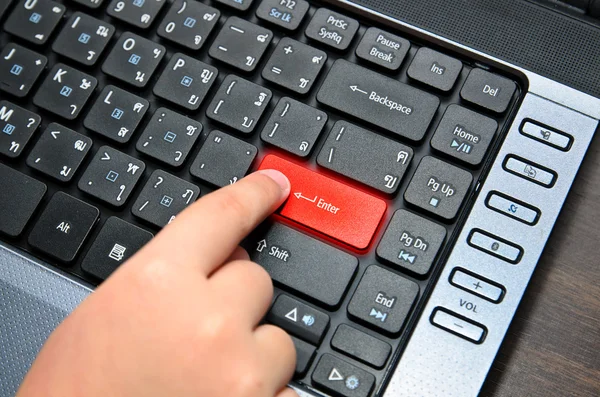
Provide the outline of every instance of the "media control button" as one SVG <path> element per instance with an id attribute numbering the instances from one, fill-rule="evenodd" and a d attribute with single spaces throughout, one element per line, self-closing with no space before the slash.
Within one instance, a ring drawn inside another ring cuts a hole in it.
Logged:
<path id="1" fill-rule="evenodd" d="M 541 216 L 541 212 L 539 209 L 508 196 L 499 192 L 490 192 L 486 200 L 486 206 L 493 210 L 520 221 L 529 225 L 535 225 Z"/>
<path id="2" fill-rule="evenodd" d="M 526 120 L 521 126 L 520 130 L 522 134 L 540 142 L 544 143 L 550 146 L 563 151 L 568 151 L 573 143 L 573 137 L 564 133 L 548 127 L 543 126 L 534 121 Z"/>
<path id="3" fill-rule="evenodd" d="M 505 158 L 503 165 L 503 168 L 508 172 L 550 189 L 555 183 L 558 175 L 553 171 L 549 169 L 533 163 L 527 160 L 510 155 Z"/>
<path id="4" fill-rule="evenodd" d="M 430 318 L 432 324 L 451 333 L 461 337 L 474 343 L 479 344 L 483 342 L 487 333 L 485 327 L 464 317 L 450 311 L 444 308 L 438 307 L 434 309 L 434 310 Z"/>
<path id="5" fill-rule="evenodd" d="M 450 283 L 455 286 L 494 303 L 498 303 L 503 299 L 505 292 L 504 288 L 500 285 L 464 269 L 455 268 L 450 276 Z"/>
<path id="6" fill-rule="evenodd" d="M 315 345 L 319 344 L 329 325 L 329 316 L 322 312 L 296 300 L 286 295 L 281 294 L 277 299 L 267 316 L 267 321 L 308 342 Z"/>
<path id="7" fill-rule="evenodd" d="M 352 317 L 369 324 L 383 331 L 394 334 L 401 330 L 420 289 L 416 283 L 376 265 L 371 265 L 366 271 L 348 306 L 348 312 Z"/>
<path id="8" fill-rule="evenodd" d="M 493 235 L 478 229 L 473 229 L 468 238 L 469 245 L 491 255 L 507 261 L 513 264 L 515 264 L 519 262 L 523 254 L 523 249 L 515 244 Z"/>

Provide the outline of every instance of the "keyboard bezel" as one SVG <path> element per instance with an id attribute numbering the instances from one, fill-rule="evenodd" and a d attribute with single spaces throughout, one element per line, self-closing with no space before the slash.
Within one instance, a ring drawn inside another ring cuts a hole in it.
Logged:
<path id="1" fill-rule="evenodd" d="M 203 141 L 212 130 L 221 129 L 237 137 L 241 136 L 209 120 L 204 112 L 212 97 L 210 94 L 197 112 L 190 112 L 155 97 L 151 92 L 153 87 L 169 59 L 176 52 L 187 54 L 194 54 L 184 48 L 175 47 L 165 40 L 158 37 L 155 32 L 159 22 L 169 9 L 166 5 L 150 29 L 152 33 L 151 38 L 166 46 L 168 51 L 157 72 L 144 90 L 133 92 L 143 97 L 151 99 L 151 108 L 136 131 L 135 135 L 125 147 L 89 131 L 82 126 L 82 121 L 104 86 L 111 84 L 124 89 L 131 88 L 126 85 L 101 73 L 100 69 L 103 61 L 122 32 L 123 24 L 113 19 L 104 17 L 117 27 L 117 33 L 94 68 L 86 68 L 52 53 L 48 46 L 43 53 L 48 56 L 50 65 L 62 62 L 98 77 L 99 84 L 91 100 L 82 112 L 82 116 L 75 122 L 70 123 L 49 115 L 45 112 L 37 112 L 42 116 L 43 124 L 32 139 L 36 139 L 49 121 L 57 121 L 69 128 L 84 132 L 94 140 L 94 148 L 73 180 L 78 180 L 99 146 L 107 144 L 125 153 L 142 159 L 148 165 L 142 181 L 135 189 L 126 207 L 120 210 L 109 208 L 79 191 L 73 184 L 66 188 L 62 185 L 44 180 L 49 189 L 41 207 L 42 209 L 55 191 L 66 191 L 76 197 L 102 208 L 102 222 L 109 217 L 114 215 L 154 232 L 158 229 L 142 223 L 131 215 L 130 208 L 152 171 L 156 169 L 163 169 L 172 174 L 199 185 L 203 195 L 212 188 L 200 182 L 189 174 L 188 170 L 202 143 L 197 143 L 194 149 L 189 155 L 185 166 L 177 171 L 161 165 L 136 151 L 133 142 L 137 140 L 156 109 L 161 106 L 165 106 L 182 114 L 196 114 L 204 126 L 202 139 L 197 142 Z M 465 80 L 471 67 L 476 66 L 483 66 L 517 81 L 520 87 L 516 101 L 514 97 L 509 110 L 499 121 L 501 126 L 488 152 L 495 153 L 501 145 L 511 120 L 521 104 L 522 95 L 528 88 L 528 81 L 522 73 L 492 62 L 483 64 L 473 61 L 468 53 L 447 49 L 437 40 L 431 41 L 419 32 L 406 30 L 402 33 L 390 28 L 395 33 L 410 40 L 413 44 L 399 71 L 391 73 L 368 64 L 368 67 L 385 75 L 400 76 L 400 81 L 407 82 L 406 72 L 417 50 L 414 44 L 427 43 L 429 47 L 458 58 L 462 60 L 465 66 L 451 95 L 444 99 L 442 109 L 449 103 L 459 103 L 459 88 Z M 425 280 L 400 271 L 398 273 L 418 283 L 421 289 L 420 296 L 425 297 L 429 294 L 441 269 L 441 265 L 447 258 L 474 201 L 476 194 L 474 190 L 465 199 L 465 203 L 457 220 L 450 226 L 433 217 L 425 216 L 445 226 L 448 232 L 447 242 L 433 270 Z M 329 313 L 336 323 L 348 322 L 345 309 L 366 267 L 374 263 L 381 263 L 387 268 L 393 270 L 393 266 L 380 261 L 375 256 L 375 248 L 393 214 L 392 210 L 388 209 L 386 216 L 374 238 L 368 253 L 358 253 L 342 245 L 343 249 L 359 257 L 360 267 L 344 298 L 341 308 L 334 313 Z M 380 193 L 324 169 L 316 166 L 315 158 L 329 131 L 336 121 L 341 120 L 356 121 L 317 104 L 315 96 L 326 75 L 324 71 L 315 83 L 313 90 L 305 103 L 326 111 L 331 116 L 320 137 L 307 166 L 334 178 L 381 197 Z M 254 163 L 256 167 L 267 153 L 283 153 L 277 149 L 270 147 L 266 150 L 261 150 L 266 146 L 259 138 L 259 133 L 277 103 L 277 98 L 288 96 L 298 99 L 297 95 L 286 92 L 263 80 L 258 72 L 250 80 L 265 86 L 273 91 L 274 97 L 262 120 L 249 141 L 255 144 L 261 153 Z M 400 192 L 404 192 L 419 161 L 425 154 L 432 154 L 439 158 L 446 158 L 430 149 L 429 141 L 444 112 L 439 109 L 429 128 L 424 141 L 420 144 L 412 163 L 399 189 Z M 238 14 L 221 8 L 223 12 L 217 28 L 200 52 L 200 60 L 217 67 L 221 73 L 213 88 L 219 87 L 224 77 L 231 72 L 247 79 L 247 76 L 207 57 L 208 49 L 225 20 L 226 16 Z M 251 22 L 266 26 L 280 36 L 290 36 L 319 49 L 325 49 L 330 54 L 337 54 L 306 38 L 303 32 L 310 21 L 310 15 L 303 21 L 296 34 L 289 35 L 273 26 L 263 24 L 252 12 L 245 14 Z M 388 338 L 360 324 L 352 323 L 356 327 L 393 345 L 395 358 L 399 355 L 398 345 L 404 345 L 408 338 L 418 316 L 413 316 L 405 326 L 400 339 Z M 70 268 L 58 267 L 83 280 L 90 279 L 80 270 L 80 263 L 101 228 L 98 224 L 78 257 L 77 263 Z M 361 65 L 366 64 L 357 58 L 354 51 L 366 29 L 371 26 L 378 26 L 361 20 L 361 26 L 357 35 L 352 42 L 347 56 L 339 56 Z M 59 27 L 51 38 L 55 38 L 59 30 L 64 27 L 67 19 L 77 9 L 96 17 L 102 14 L 109 2 L 105 3 L 99 10 L 90 11 L 72 2 L 66 2 L 69 9 Z M 383 371 L 376 371 L 369 367 L 356 362 L 352 363 L 376 375 L 379 390 L 386 382 L 388 373 L 396 364 L 392 360 Z M 26 174 L 40 179 L 40 175 L 24 165 L 23 159 L 27 157 L 32 146 L 31 141 L 25 151 L 17 161 L 7 162 L 15 168 Z M 478 186 L 485 178 L 487 172 L 493 164 L 494 155 L 488 155 L 484 163 L 474 174 L 475 181 L 472 186 Z M 30 251 L 36 256 L 52 264 L 51 260 L 38 252 L 31 250 L 24 237 L 9 242 Z M 325 338 L 319 353 L 333 352 L 329 344 L 336 326 L 331 326 Z M 15 39 L 4 33 L 0 33 L 0 46 L 4 46 L 7 42 L 13 42 L 32 48 L 27 44 Z M 401 193 L 391 199 L 385 198 L 388 204 L 399 203 L 394 209 L 406 208 Z M 275 47 L 272 43 L 256 71 L 261 70 Z M 27 109 L 33 108 L 29 101 L 20 101 L 8 96 L 10 101 Z M 421 299 L 413 313 L 418 313 L 425 304 L 425 299 Z M 314 361 L 305 379 L 307 381 L 318 360 Z M 364 123 L 357 124 L 372 131 L 378 130 Z M 331 243 L 326 237 L 308 232 L 313 236 Z M 394 137 L 397 141 L 413 146 L 410 141 Z M 336 57 L 328 59 L 326 68 L 329 69 Z M 32 93 L 38 88 L 47 71 L 33 88 Z M 32 226 L 30 222 L 22 236 L 27 236 Z M 340 5 L 337 1 L 333 9 L 344 13 L 344 9 L 336 8 Z M 429 92 L 434 92 L 421 85 L 411 84 Z M 132 28 L 126 30 L 139 34 L 140 30 Z M 317 8 L 313 5 L 310 11 L 311 16 Z M 214 1 L 210 5 L 219 7 Z M 471 109 L 478 111 L 475 107 L 467 106 Z M 282 290 L 276 287 L 276 294 Z M 296 225 L 297 229 L 304 230 Z"/>

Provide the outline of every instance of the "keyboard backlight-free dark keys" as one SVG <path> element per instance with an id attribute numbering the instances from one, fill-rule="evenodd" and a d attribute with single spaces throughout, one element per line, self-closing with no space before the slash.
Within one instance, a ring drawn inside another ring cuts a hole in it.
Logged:
<path id="1" fill-rule="evenodd" d="M 386 204 L 383 200 L 293 163 L 273 155 L 268 155 L 261 164 L 260 169 L 275 169 L 284 173 L 290 180 L 292 189 L 289 199 L 280 211 L 281 215 L 358 249 L 363 250 L 367 248 L 386 210 Z"/>

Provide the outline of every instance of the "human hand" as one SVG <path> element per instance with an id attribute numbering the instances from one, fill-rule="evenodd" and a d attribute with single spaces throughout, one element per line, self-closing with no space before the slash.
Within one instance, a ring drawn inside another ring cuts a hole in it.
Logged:
<path id="1" fill-rule="evenodd" d="M 271 303 L 273 291 L 271 279 L 263 268 L 249 260 L 248 254 L 238 246 L 241 240 L 286 199 L 290 190 L 289 182 L 280 172 L 267 170 L 258 172 L 200 199 L 181 214 L 95 291 L 52 334 L 43 348 L 18 392 L 17 397 L 41 396 L 58 397 L 100 396 L 255 397 L 297 397 L 295 392 L 285 387 L 295 369 L 295 350 L 289 335 L 272 325 L 258 325 Z"/>

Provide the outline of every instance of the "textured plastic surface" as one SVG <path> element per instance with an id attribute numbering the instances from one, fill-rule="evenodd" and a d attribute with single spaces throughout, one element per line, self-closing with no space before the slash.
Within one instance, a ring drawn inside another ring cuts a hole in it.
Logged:
<path id="1" fill-rule="evenodd" d="M 13 396 L 44 342 L 57 325 L 89 294 L 89 290 L 59 274 L 48 270 L 24 256 L 0 244 L 0 397 L 9 397 Z"/>
<path id="2" fill-rule="evenodd" d="M 439 35 L 486 53 L 600 98 L 600 29 L 590 24 L 556 12 L 542 6 L 522 0 L 463 0 L 459 2 L 444 0 L 417 1 L 413 0 L 350 0 L 355 3 L 430 31 Z"/>

